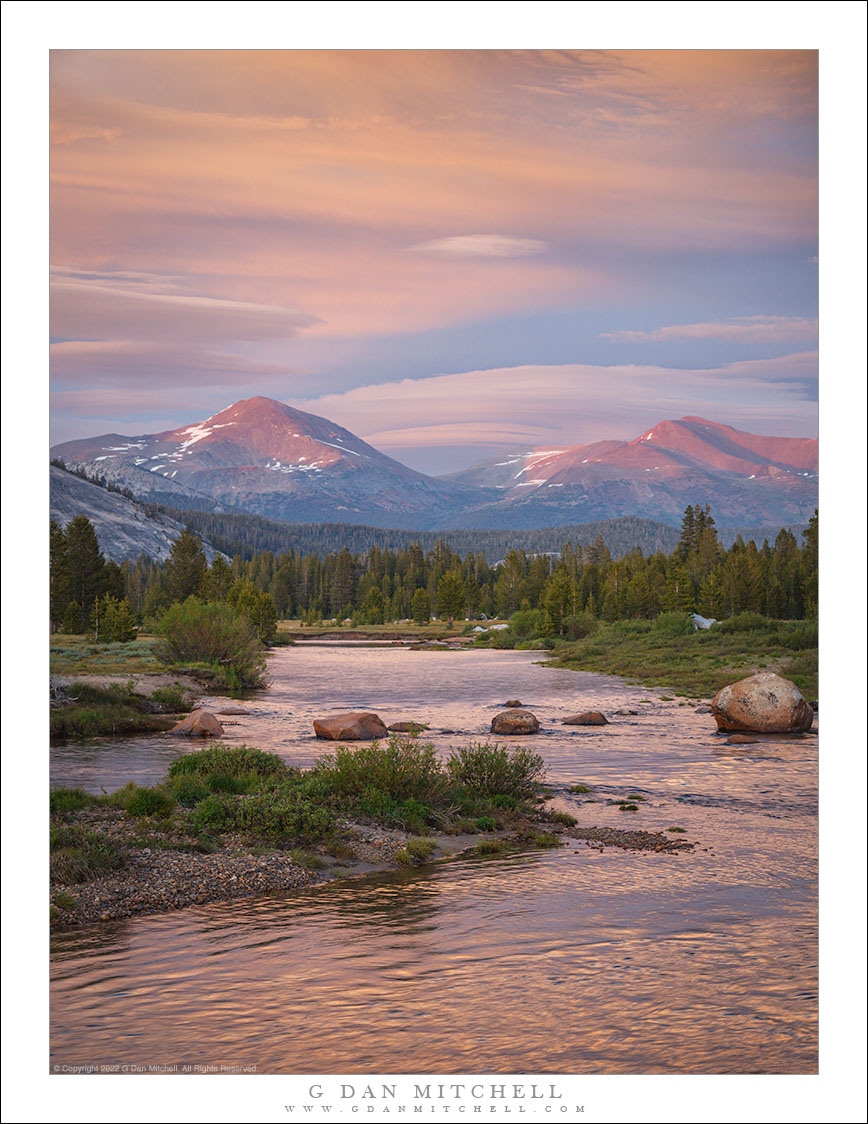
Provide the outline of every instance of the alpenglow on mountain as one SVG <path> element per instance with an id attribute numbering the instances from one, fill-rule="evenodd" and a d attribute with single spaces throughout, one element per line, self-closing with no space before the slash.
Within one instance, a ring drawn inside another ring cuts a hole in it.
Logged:
<path id="1" fill-rule="evenodd" d="M 506 453 L 447 477 L 431 477 L 402 465 L 335 423 L 264 397 L 241 400 L 202 422 L 160 434 L 129 437 L 113 434 L 54 446 L 52 457 L 128 488 L 138 497 L 174 507 L 249 513 L 289 522 L 338 522 L 407 529 L 486 528 L 511 529 L 545 527 L 632 515 L 678 524 L 687 504 L 709 503 L 719 526 L 805 523 L 817 505 L 817 441 L 812 439 L 757 436 L 697 416 L 660 422 L 632 441 L 613 441 Z"/>

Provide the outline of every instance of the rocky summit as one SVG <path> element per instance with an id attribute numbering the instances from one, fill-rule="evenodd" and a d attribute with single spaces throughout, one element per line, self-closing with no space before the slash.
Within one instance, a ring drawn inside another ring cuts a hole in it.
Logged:
<path id="1" fill-rule="evenodd" d="M 124 487 L 137 498 L 175 507 L 250 514 L 287 522 L 336 522 L 415 530 L 477 528 L 532 529 L 629 516 L 662 519 L 677 526 L 688 503 L 709 503 L 718 526 L 781 525 L 806 522 L 816 508 L 818 487 L 817 440 L 754 435 L 696 416 L 661 422 L 631 441 L 616 440 L 508 453 L 446 477 L 433 477 L 410 469 L 329 420 L 262 396 L 238 402 L 201 422 L 159 434 L 131 436 L 113 434 L 54 446 L 52 455 L 72 467 Z"/>

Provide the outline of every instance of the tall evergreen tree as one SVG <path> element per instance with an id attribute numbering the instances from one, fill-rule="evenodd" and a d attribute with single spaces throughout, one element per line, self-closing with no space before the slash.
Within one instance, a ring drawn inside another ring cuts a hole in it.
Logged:
<path id="1" fill-rule="evenodd" d="M 94 527 L 84 515 L 77 515 L 71 520 L 66 529 L 67 554 L 72 586 L 72 597 L 80 606 L 84 620 L 89 620 L 94 601 L 105 589 L 106 580 L 105 576 L 106 566 L 105 560 L 100 550 Z"/>
<path id="2" fill-rule="evenodd" d="M 430 599 L 427 589 L 420 587 L 415 590 L 412 600 L 411 608 L 413 619 L 416 623 L 421 625 L 429 623 L 431 610 Z"/>
<path id="3" fill-rule="evenodd" d="M 73 598 L 72 575 L 69 560 L 66 533 L 53 518 L 50 523 L 50 619 L 52 628 L 63 626 L 63 631 L 70 631 L 65 626 L 67 609 Z M 80 606 L 77 606 L 78 618 L 80 623 Z"/>
<path id="4" fill-rule="evenodd" d="M 465 584 L 458 570 L 451 570 L 443 574 L 438 583 L 437 590 L 437 610 L 439 617 L 448 617 L 450 628 L 452 626 L 455 616 L 464 612 L 466 597 L 466 589 Z"/>
<path id="5" fill-rule="evenodd" d="M 188 529 L 184 529 L 172 545 L 170 556 L 165 567 L 165 579 L 167 592 L 172 602 L 179 602 L 200 593 L 207 568 L 207 563 L 201 538 Z"/>
<path id="6" fill-rule="evenodd" d="M 217 602 L 226 600 L 233 582 L 231 568 L 222 554 L 215 554 L 211 564 L 204 576 L 201 587 L 201 593 L 206 601 Z"/>

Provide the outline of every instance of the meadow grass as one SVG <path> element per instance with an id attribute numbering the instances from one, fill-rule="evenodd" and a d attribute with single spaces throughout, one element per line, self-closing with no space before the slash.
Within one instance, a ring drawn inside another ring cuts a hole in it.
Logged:
<path id="1" fill-rule="evenodd" d="M 597 631 L 580 641 L 559 644 L 549 665 L 616 675 L 637 683 L 670 689 L 685 697 L 707 700 L 724 686 L 762 670 L 774 671 L 795 683 L 808 699 L 817 697 L 817 626 L 815 621 L 775 621 L 746 614 L 703 630 L 683 635 L 670 635 L 656 629 L 652 621 L 627 621 L 601 625 Z"/>

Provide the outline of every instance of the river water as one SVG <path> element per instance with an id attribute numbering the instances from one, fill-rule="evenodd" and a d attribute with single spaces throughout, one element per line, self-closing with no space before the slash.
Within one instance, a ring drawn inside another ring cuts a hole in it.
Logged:
<path id="1" fill-rule="evenodd" d="M 439 750 L 484 737 L 500 703 L 517 697 L 540 717 L 542 734 L 514 740 L 543 754 L 554 786 L 582 783 L 594 789 L 590 797 L 561 793 L 558 803 L 587 825 L 663 830 L 678 824 L 696 850 L 675 855 L 593 849 L 576 840 L 555 851 L 472 858 L 260 899 L 208 905 L 59 934 L 52 941 L 52 1064 L 255 1065 L 265 1073 L 809 1073 L 817 1071 L 816 737 L 727 746 L 714 732 L 713 718 L 660 693 L 610 677 L 543 667 L 538 653 L 298 646 L 273 653 L 270 688 L 243 704 L 251 713 L 227 720 L 226 741 L 256 745 L 305 767 L 330 748 L 313 737 L 312 719 L 331 710 L 374 709 L 387 721 L 424 720 Z M 51 782 L 109 791 L 130 781 L 155 783 L 187 743 L 162 735 L 53 747 Z M 601 709 L 612 721 L 606 728 L 562 727 L 558 719 L 584 709 Z M 637 813 L 625 813 L 606 801 L 633 793 L 646 797 Z"/>

